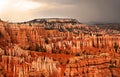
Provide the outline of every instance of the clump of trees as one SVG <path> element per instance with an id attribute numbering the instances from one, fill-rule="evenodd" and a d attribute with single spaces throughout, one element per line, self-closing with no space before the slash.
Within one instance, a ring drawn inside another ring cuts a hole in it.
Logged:
<path id="1" fill-rule="evenodd" d="M 36 50 L 34 51 L 46 52 L 46 49 L 41 46 L 37 45 L 36 46 Z"/>
<path id="2" fill-rule="evenodd" d="M 118 47 L 119 47 L 115 42 L 114 46 L 115 52 L 118 52 Z"/>
<path id="3" fill-rule="evenodd" d="M 4 37 L 3 36 L 3 35 L 0 31 L 0 38 Z"/>
<path id="4" fill-rule="evenodd" d="M 45 38 L 45 43 L 48 44 L 49 44 L 49 42 L 48 38 Z"/>
<path id="5" fill-rule="evenodd" d="M 76 53 L 75 56 L 80 56 L 80 53 Z"/>

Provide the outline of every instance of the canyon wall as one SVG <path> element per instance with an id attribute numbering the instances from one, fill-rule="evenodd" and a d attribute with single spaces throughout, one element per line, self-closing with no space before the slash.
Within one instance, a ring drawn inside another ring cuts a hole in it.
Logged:
<path id="1" fill-rule="evenodd" d="M 112 36 L 105 34 L 101 35 L 85 34 L 83 33 L 75 34 L 72 32 L 67 31 L 65 32 L 61 32 L 57 30 L 50 30 L 42 29 L 38 26 L 39 27 L 34 26 L 30 26 L 27 24 L 20 24 L 22 25 L 14 24 L 5 24 L 3 27 L 1 24 L 0 29 L 0 44 L 1 42 L 0 47 L 3 48 L 9 44 L 16 44 L 23 49 L 28 50 L 41 51 L 50 53 L 54 52 L 55 53 L 59 53 L 59 51 L 63 53 L 72 53 L 70 54 L 79 53 L 85 51 L 87 48 L 92 49 L 96 48 L 99 49 L 106 49 L 110 51 L 114 51 L 115 50 L 117 52 L 119 50 L 120 44 L 120 37 L 116 35 L 110 35 Z M 117 49 L 116 50 L 115 47 L 116 45 Z"/>
<path id="2" fill-rule="evenodd" d="M 117 71 L 111 68 L 115 67 L 113 68 L 119 68 L 120 65 L 119 58 L 115 58 L 117 59 L 111 57 L 108 53 L 102 53 L 99 55 L 86 55 L 79 57 L 70 58 L 68 64 L 66 65 L 66 69 L 64 74 L 65 74 L 66 77 L 108 77 L 106 76 L 111 77 L 119 77 L 120 75 L 120 74 L 115 75 L 117 74 L 115 72 L 117 72 Z M 112 71 L 116 71 L 114 72 Z"/>
<path id="3" fill-rule="evenodd" d="M 31 21 L 20 23 L 9 23 L 2 21 L 0 21 L 0 76 L 15 77 L 54 77 L 106 77 L 118 77 L 120 76 L 119 72 L 120 72 L 119 66 L 120 68 L 120 38 L 119 31 L 111 30 L 105 30 L 98 27 L 87 26 L 86 24 L 82 24 L 77 21 L 78 20 L 72 19 L 36 19 Z"/>
<path id="4" fill-rule="evenodd" d="M 5 51 L 1 49 L 0 51 L 2 54 L 0 57 L 0 63 L 2 71 L 4 71 L 5 72 L 7 77 L 39 77 L 43 76 L 48 77 L 52 77 L 53 73 L 55 77 L 59 77 L 61 74 L 60 75 L 61 69 L 61 68 L 57 66 L 59 66 L 59 62 L 58 61 L 54 61 L 52 58 L 51 56 L 51 58 L 43 56 L 36 56 L 38 55 L 33 52 L 24 50 L 23 50 L 17 46 L 11 46 L 13 47 L 9 47 L 5 53 Z"/>

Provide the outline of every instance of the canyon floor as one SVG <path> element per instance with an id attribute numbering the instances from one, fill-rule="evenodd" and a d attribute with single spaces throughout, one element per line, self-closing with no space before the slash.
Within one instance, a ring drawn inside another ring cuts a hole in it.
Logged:
<path id="1" fill-rule="evenodd" d="M 120 24 L 116 23 L 112 24 L 99 24 L 89 25 L 80 23 L 79 21 L 75 19 L 63 18 L 45 18 L 43 19 L 36 19 L 29 21 L 17 23 L 12 23 L 1 20 L 0 21 L 0 77 L 120 77 L 120 28 Z"/>

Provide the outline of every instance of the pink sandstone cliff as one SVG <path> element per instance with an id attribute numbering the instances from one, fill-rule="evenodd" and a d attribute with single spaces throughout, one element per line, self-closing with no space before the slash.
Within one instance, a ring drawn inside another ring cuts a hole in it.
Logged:
<path id="1" fill-rule="evenodd" d="M 102 77 L 120 77 L 120 73 L 119 75 L 120 69 L 120 61 L 119 63 L 120 57 L 120 35 L 119 37 L 118 31 L 113 30 L 107 31 L 103 29 L 99 29 L 98 27 L 93 28 L 88 26 L 84 24 L 80 24 L 78 21 L 74 20 L 65 19 L 57 20 L 53 19 L 55 20 L 47 19 L 49 20 L 36 20 L 28 22 L 20 23 L 9 23 L 2 21 L 0 21 L 0 76 L 15 77 L 43 77 L 41 76 L 50 77 Z M 115 31 L 116 34 L 107 34 L 111 31 Z M 93 31 L 96 30 L 98 31 Z"/>

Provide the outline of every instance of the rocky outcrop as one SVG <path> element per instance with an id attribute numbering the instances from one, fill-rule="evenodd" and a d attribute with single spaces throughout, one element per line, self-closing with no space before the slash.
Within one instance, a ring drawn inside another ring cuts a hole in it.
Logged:
<path id="1" fill-rule="evenodd" d="M 5 53 L 0 57 L 1 61 L 0 60 L 0 64 L 4 72 L 6 72 L 7 77 L 25 77 L 23 76 L 29 77 L 33 76 L 36 77 L 40 77 L 42 76 L 49 77 L 54 74 L 57 77 L 57 75 L 60 75 L 60 71 L 61 71 L 59 66 L 59 62 L 58 61 L 54 61 L 53 59 L 48 57 L 42 56 L 33 55 L 31 51 L 25 51 L 16 46 L 13 46 L 13 48 L 8 48 L 7 53 L 6 51 L 6 56 Z"/>
<path id="2" fill-rule="evenodd" d="M 8 23 L 1 20 L 0 21 L 0 74 L 5 75 L 8 77 L 21 77 L 25 76 L 30 77 L 43 77 L 41 76 L 50 77 L 81 77 L 104 77 L 108 76 L 111 77 L 115 76 L 119 77 L 120 58 L 120 40 L 119 31 L 102 29 L 101 28 L 97 26 L 93 27 L 92 26 L 88 26 L 85 24 L 80 24 L 77 20 L 73 19 L 56 19 L 52 18 L 54 19 L 37 19 L 26 22 L 20 23 Z"/>
<path id="3" fill-rule="evenodd" d="M 113 72 L 110 71 L 115 71 L 110 68 L 113 67 L 119 67 L 119 59 L 116 60 L 111 58 L 108 53 L 103 53 L 98 56 L 96 55 L 89 55 L 78 57 L 74 57 L 69 59 L 69 63 L 66 65 L 66 69 L 64 74 L 65 76 L 66 77 L 77 77 L 75 76 L 80 77 L 107 77 L 105 76 L 113 77 Z M 115 64 L 113 60 L 117 61 L 115 62 Z M 120 75 L 120 74 L 116 74 L 119 75 Z M 116 76 L 115 74 L 114 76 Z"/>
<path id="4" fill-rule="evenodd" d="M 120 37 L 117 35 L 109 36 L 111 35 L 98 35 L 86 34 L 82 33 L 76 34 L 73 33 L 68 31 L 66 32 L 61 32 L 57 30 L 50 30 L 42 29 L 39 27 L 33 26 L 29 26 L 29 24 L 4 24 L 4 26 L 1 25 L 0 28 L 0 47 L 3 49 L 5 49 L 6 46 L 13 44 L 18 44 L 22 49 L 29 50 L 39 51 L 51 53 L 67 53 L 74 54 L 82 52 L 86 50 L 86 52 L 88 48 L 91 49 L 97 48 L 98 49 L 106 49 L 110 51 L 118 51 L 120 46 Z M 93 53 L 89 52 L 87 53 L 91 53 L 91 54 Z"/>

